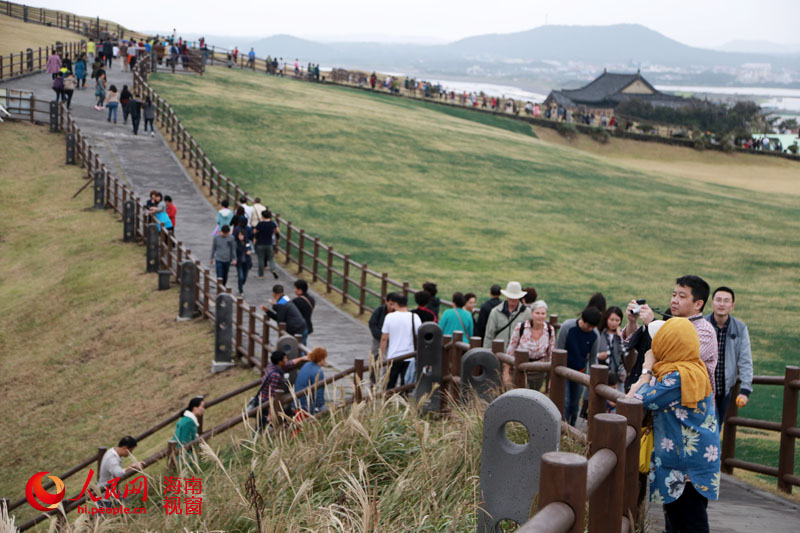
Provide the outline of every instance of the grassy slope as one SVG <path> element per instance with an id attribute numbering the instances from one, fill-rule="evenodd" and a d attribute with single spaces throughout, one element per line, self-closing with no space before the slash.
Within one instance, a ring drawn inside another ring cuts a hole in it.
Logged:
<path id="1" fill-rule="evenodd" d="M 48 134 L 46 128 L 17 123 L 0 124 L 0 144 L 13 158 L 0 158 L 0 213 L 0 285 L 0 395 L 4 411 L 0 421 L 0 496 L 15 500 L 23 494 L 25 481 L 39 470 L 61 472 L 96 451 L 98 446 L 113 446 L 123 434 L 136 434 L 178 410 L 195 394 L 217 396 L 255 378 L 252 372 L 239 370 L 212 376 L 208 374 L 214 335 L 208 322 L 174 323 L 178 305 L 177 290 L 156 292 L 156 278 L 144 273 L 144 255 L 141 247 L 121 242 L 122 226 L 113 214 L 85 208 L 90 204 L 91 188 L 73 200 L 69 199 L 83 182 L 81 169 L 63 165 L 63 136 Z M 238 401 L 207 411 L 206 428 L 240 410 Z M 170 426 L 144 442 L 137 453 L 143 457 L 156 447 L 162 447 L 174 429 Z M 68 492 L 77 491 L 86 475 L 67 480 Z"/>
<path id="2" fill-rule="evenodd" d="M 0 55 L 6 55 L 12 53 L 18 55 L 13 59 L 17 62 L 19 52 L 31 47 L 35 50 L 39 47 L 45 47 L 53 44 L 57 41 L 67 42 L 80 41 L 81 37 L 78 33 L 31 23 L 26 23 L 21 20 L 4 15 L 0 15 Z M 6 56 L 4 62 L 9 61 Z"/>
<path id="3" fill-rule="evenodd" d="M 622 305 L 632 297 L 644 297 L 661 308 L 667 303 L 676 276 L 686 273 L 700 274 L 713 286 L 727 284 L 737 289 L 737 315 L 749 323 L 758 373 L 782 373 L 785 362 L 793 361 L 800 335 L 792 323 L 800 304 L 787 297 L 798 284 L 800 211 L 794 196 L 710 183 L 677 163 L 675 174 L 647 173 L 616 163 L 615 158 L 637 153 L 631 146 L 616 148 L 619 154 L 601 157 L 508 130 L 513 128 L 482 124 L 440 112 L 437 106 L 339 88 L 324 87 L 252 73 L 213 69 L 203 78 L 154 76 L 154 86 L 169 100 L 218 167 L 287 218 L 374 269 L 419 285 L 428 278 L 438 281 L 444 295 L 456 290 L 483 293 L 490 283 L 516 279 L 534 284 L 555 313 L 572 317 L 595 290 L 602 290 L 610 303 Z M 785 190 L 797 190 L 793 172 L 756 156 L 710 156 L 719 165 L 714 179 L 745 166 L 782 185 Z M 743 415 L 777 417 L 776 391 L 759 391 Z M 677 159 L 674 153 L 668 153 L 661 165 Z"/>

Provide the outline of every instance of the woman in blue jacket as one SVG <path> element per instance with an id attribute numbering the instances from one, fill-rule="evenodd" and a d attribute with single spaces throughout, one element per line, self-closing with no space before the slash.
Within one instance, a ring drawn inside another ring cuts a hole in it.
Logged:
<path id="1" fill-rule="evenodd" d="M 304 389 L 317 383 L 321 383 L 324 379 L 324 374 L 320 366 L 327 366 L 326 359 L 328 354 L 325 348 L 317 347 L 312 350 L 308 357 L 309 361 L 300 368 L 295 383 L 295 393 L 298 394 Z M 312 415 L 322 410 L 325 406 L 325 394 L 324 385 L 320 385 L 314 390 L 299 398 L 298 397 L 296 408 L 307 412 Z"/>

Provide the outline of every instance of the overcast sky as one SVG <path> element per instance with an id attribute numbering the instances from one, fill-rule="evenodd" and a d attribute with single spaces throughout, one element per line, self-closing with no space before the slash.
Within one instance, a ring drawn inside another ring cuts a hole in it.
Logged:
<path id="1" fill-rule="evenodd" d="M 716 46 L 732 40 L 767 40 L 779 43 L 800 43 L 800 0 L 775 0 L 768 2 L 748 0 L 669 0 L 662 2 L 635 0 L 572 0 L 559 2 L 534 0 L 507 0 L 489 1 L 463 0 L 439 2 L 428 0 L 293 0 L 286 2 L 268 2 L 261 0 L 194 0 L 190 1 L 146 0 L 100 2 L 96 0 L 39 0 L 33 4 L 85 15 L 98 15 L 137 30 L 163 30 L 176 28 L 178 32 L 222 35 L 265 36 L 282 33 L 326 40 L 336 38 L 351 39 L 365 36 L 393 41 L 430 36 L 438 42 L 446 42 L 469 36 L 488 33 L 506 33 L 530 29 L 547 23 L 565 25 L 603 25 L 621 23 L 639 23 L 686 44 L 705 47 Z"/>

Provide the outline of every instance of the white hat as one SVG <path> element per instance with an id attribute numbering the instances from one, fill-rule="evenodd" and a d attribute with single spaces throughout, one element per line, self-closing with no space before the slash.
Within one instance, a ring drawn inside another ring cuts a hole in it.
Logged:
<path id="1" fill-rule="evenodd" d="M 501 293 L 508 298 L 513 299 L 519 299 L 527 295 L 527 292 L 523 291 L 519 282 L 515 281 L 511 281 L 507 283 L 507 287 L 505 290 L 501 290 Z"/>

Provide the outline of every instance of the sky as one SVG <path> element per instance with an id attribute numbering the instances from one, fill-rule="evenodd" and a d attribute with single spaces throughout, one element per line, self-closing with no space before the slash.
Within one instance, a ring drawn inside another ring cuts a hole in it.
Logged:
<path id="1" fill-rule="evenodd" d="M 318 40 L 381 40 L 389 42 L 421 42 L 427 38 L 432 44 L 452 41 L 473 35 L 522 31 L 546 24 L 571 25 L 604 25 L 622 23 L 638 23 L 691 46 L 714 47 L 735 40 L 762 40 L 785 44 L 800 44 L 800 0 L 775 0 L 766 3 L 749 0 L 673 0 L 662 2 L 635 0 L 573 0 L 556 2 L 536 0 L 465 0 L 438 2 L 427 0 L 404 0 L 397 2 L 374 0 L 294 0 L 285 3 L 265 2 L 261 0 L 194 0 L 190 2 L 139 0 L 133 2 L 99 2 L 95 0 L 37 0 L 35 5 L 87 15 L 97 15 L 136 30 L 170 30 L 175 27 L 178 32 L 216 35 L 267 36 L 277 34 L 286 34 Z"/>

